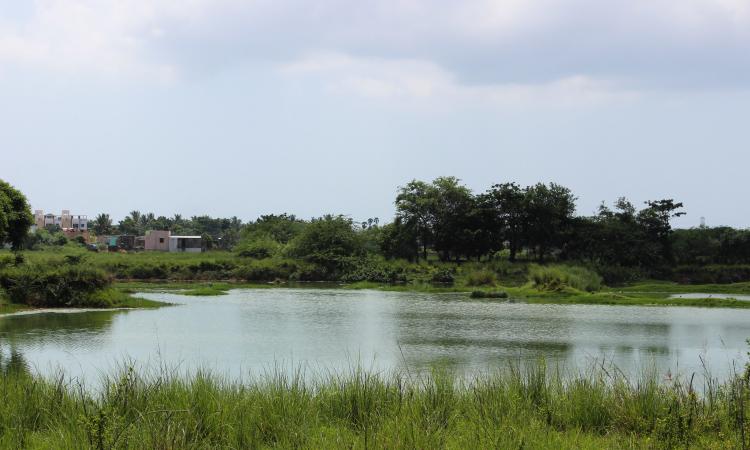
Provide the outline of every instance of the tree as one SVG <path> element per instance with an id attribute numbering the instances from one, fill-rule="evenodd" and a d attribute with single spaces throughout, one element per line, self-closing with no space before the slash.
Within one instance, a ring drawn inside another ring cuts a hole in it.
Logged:
<path id="1" fill-rule="evenodd" d="M 326 215 L 320 218 L 312 220 L 290 244 L 290 254 L 318 265 L 326 270 L 327 274 L 332 275 L 338 273 L 350 263 L 352 258 L 364 255 L 364 249 L 362 243 L 354 229 L 353 223 L 351 219 L 341 216 Z"/>
<path id="2" fill-rule="evenodd" d="M 402 258 L 412 261 L 418 260 L 419 256 L 419 249 L 418 240 L 413 227 L 405 226 L 400 217 L 396 217 L 394 222 L 380 227 L 379 244 L 380 251 L 387 259 Z"/>
<path id="3" fill-rule="evenodd" d="M 467 254 L 467 249 L 472 246 L 475 232 L 478 228 L 478 224 L 472 220 L 476 207 L 475 200 L 470 190 L 466 187 L 460 184 L 460 180 L 455 177 L 439 177 L 433 181 L 430 190 L 431 200 L 427 204 L 431 210 L 429 214 L 432 220 L 434 247 L 443 261 L 451 260 L 451 256 L 457 259 Z"/>
<path id="4" fill-rule="evenodd" d="M 273 214 L 267 215 L 263 215 L 254 222 L 248 223 L 242 231 L 242 239 L 252 238 L 253 235 L 264 236 L 269 236 L 280 244 L 286 244 L 300 234 L 306 225 L 302 220 L 296 218 L 296 216 L 284 213 L 279 215 Z"/>
<path id="5" fill-rule="evenodd" d="M 112 221 L 110 218 L 109 214 L 100 213 L 95 217 L 93 224 L 93 228 L 94 232 L 98 235 L 104 235 L 112 233 Z"/>
<path id="6" fill-rule="evenodd" d="M 529 245 L 536 253 L 538 260 L 542 263 L 549 250 L 562 244 L 561 238 L 567 231 L 575 211 L 575 198 L 568 188 L 552 183 L 548 186 L 543 183 L 539 183 L 525 189 L 525 207 L 527 216 L 526 225 L 526 233 Z"/>
<path id="7" fill-rule="evenodd" d="M 3 180 L 0 180 L 0 246 L 6 243 L 10 244 L 13 250 L 19 250 L 22 246 L 28 233 L 29 229 L 33 223 L 33 217 L 31 213 L 30 207 L 25 196 L 18 190 Z"/>
<path id="8" fill-rule="evenodd" d="M 493 222 L 490 226 L 498 230 L 500 236 L 503 240 L 508 241 L 511 263 L 516 260 L 517 252 L 523 247 L 523 232 L 526 227 L 527 216 L 526 211 L 526 195 L 523 189 L 515 183 L 494 184 L 486 193 L 484 202 L 493 212 Z"/>
<path id="9" fill-rule="evenodd" d="M 663 199 L 661 200 L 644 202 L 648 207 L 642 210 L 638 213 L 637 220 L 644 228 L 649 235 L 652 241 L 660 245 L 663 259 L 669 263 L 673 262 L 673 258 L 670 237 L 672 232 L 671 223 L 671 219 L 685 215 L 686 213 L 679 210 L 683 207 L 683 203 L 677 203 L 672 199 Z"/>
<path id="10" fill-rule="evenodd" d="M 422 181 L 413 180 L 404 187 L 400 187 L 395 201 L 397 212 L 397 218 L 400 219 L 402 225 L 411 228 L 418 241 L 418 245 L 421 246 L 423 259 L 427 260 L 427 250 L 433 238 L 434 210 L 435 203 L 434 187 Z"/>

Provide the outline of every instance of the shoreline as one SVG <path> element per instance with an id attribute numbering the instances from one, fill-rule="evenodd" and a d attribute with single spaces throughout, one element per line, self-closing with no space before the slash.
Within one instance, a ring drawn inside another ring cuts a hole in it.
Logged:
<path id="1" fill-rule="evenodd" d="M 432 284 L 391 284 L 367 282 L 350 283 L 336 282 L 315 282 L 253 283 L 236 280 L 204 281 L 155 279 L 151 280 L 130 280 L 114 281 L 113 288 L 129 296 L 125 305 L 99 308 L 91 307 L 36 308 L 31 306 L 8 303 L 0 305 L 0 317 L 46 313 L 66 313 L 160 308 L 173 305 L 169 303 L 147 300 L 133 296 L 139 293 L 162 292 L 191 296 L 222 296 L 235 289 L 310 289 L 369 290 L 442 294 L 466 294 L 466 301 L 484 301 L 537 304 L 626 306 L 723 308 L 750 309 L 750 284 L 742 283 L 719 285 L 684 285 L 667 282 L 638 283 L 618 288 L 607 288 L 597 292 L 588 293 L 568 288 L 554 291 L 545 291 L 527 286 L 443 286 Z M 505 292 L 509 298 L 470 298 L 470 294 L 477 291 L 482 293 Z"/>

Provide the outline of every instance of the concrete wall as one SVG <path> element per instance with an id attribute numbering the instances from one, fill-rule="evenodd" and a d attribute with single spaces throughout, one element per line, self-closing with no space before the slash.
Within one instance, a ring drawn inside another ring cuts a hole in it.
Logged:
<path id="1" fill-rule="evenodd" d="M 202 250 L 202 239 L 198 236 L 171 236 L 169 240 L 169 252 L 179 252 L 200 253 Z"/>
<path id="2" fill-rule="evenodd" d="M 146 233 L 144 240 L 144 249 L 148 251 L 170 251 L 170 239 L 171 231 L 151 230 Z"/>

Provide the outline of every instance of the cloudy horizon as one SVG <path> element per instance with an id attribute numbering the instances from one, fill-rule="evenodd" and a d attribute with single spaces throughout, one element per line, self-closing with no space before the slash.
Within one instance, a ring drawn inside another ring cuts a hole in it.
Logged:
<path id="1" fill-rule="evenodd" d="M 592 0 L 374 1 L 361 4 L 340 1 L 138 0 L 39 0 L 32 2 L 0 1 L 0 176 L 23 191 L 35 209 L 93 215 L 104 212 L 119 220 L 132 210 L 162 214 L 236 216 L 248 221 L 262 214 L 288 212 L 305 218 L 330 213 L 390 220 L 397 187 L 410 181 L 454 174 L 477 193 L 498 182 L 558 182 L 578 195 L 578 214 L 592 214 L 598 205 L 624 195 L 637 204 L 649 199 L 673 198 L 684 203 L 688 214 L 675 222 L 679 227 L 697 226 L 703 216 L 709 225 L 750 226 L 750 212 L 745 207 L 745 172 L 750 163 L 747 119 L 750 115 L 750 3 L 744 0 Z"/>

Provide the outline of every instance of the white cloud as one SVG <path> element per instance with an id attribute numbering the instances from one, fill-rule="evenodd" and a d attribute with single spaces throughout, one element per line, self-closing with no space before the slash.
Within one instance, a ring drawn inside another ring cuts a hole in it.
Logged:
<path id="1" fill-rule="evenodd" d="M 531 83 L 576 90 L 568 86 L 586 84 L 585 91 L 601 91 L 601 82 L 589 80 L 579 74 L 594 74 L 592 78 L 656 81 L 668 87 L 673 74 L 682 77 L 704 70 L 690 83 L 721 84 L 725 78 L 742 83 L 744 71 L 750 70 L 745 56 L 750 50 L 750 0 L 498 0 L 379 0 L 353 3 L 346 0 L 102 0 L 36 0 L 30 13 L 20 18 L 0 20 L 0 68 L 20 67 L 78 73 L 101 73 L 116 76 L 135 76 L 161 80 L 201 70 L 221 70 L 224 66 L 274 58 L 293 59 L 317 49 L 328 49 L 364 60 L 397 60 L 401 75 L 393 75 L 394 66 L 380 63 L 381 77 L 354 76 L 350 81 L 358 90 L 390 95 L 409 92 L 419 96 L 461 85 L 467 79 L 481 79 L 485 84 L 519 84 L 514 93 Z M 480 90 L 466 85 L 463 92 Z"/>
<path id="2" fill-rule="evenodd" d="M 526 83 L 464 84 L 459 82 L 455 76 L 445 69 L 429 61 L 410 59 L 394 59 L 358 58 L 338 53 L 330 52 L 309 55 L 295 62 L 281 66 L 281 72 L 289 77 L 314 78 L 321 82 L 325 88 L 332 92 L 394 101 L 441 103 L 455 105 L 462 103 L 500 105 L 527 105 L 531 104 L 564 105 L 582 104 L 593 105 L 604 102 L 633 100 L 637 94 L 619 86 L 614 82 L 576 75 L 542 83 Z"/>

